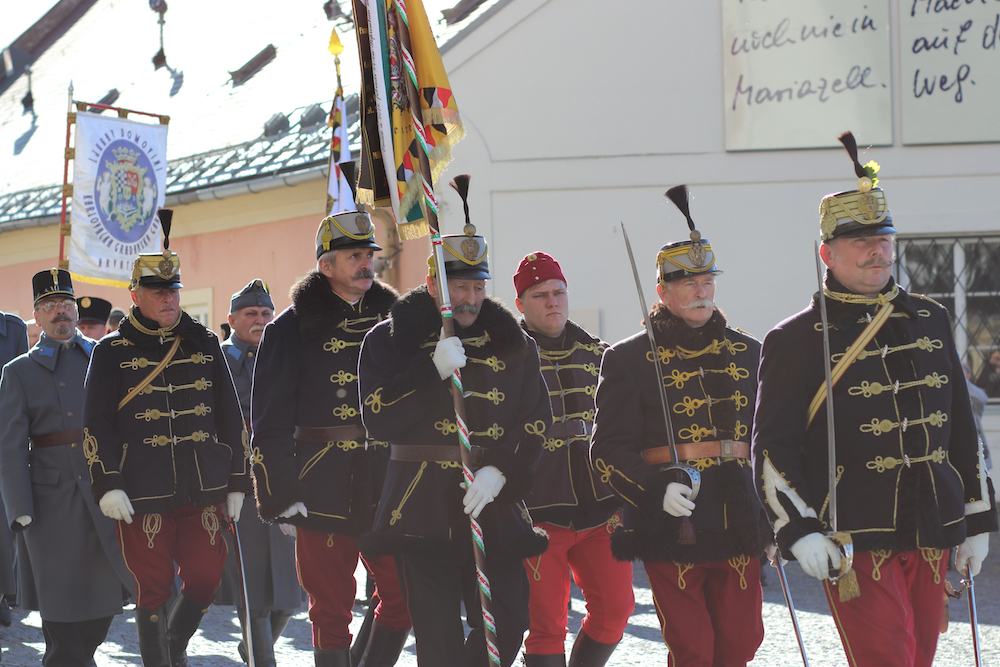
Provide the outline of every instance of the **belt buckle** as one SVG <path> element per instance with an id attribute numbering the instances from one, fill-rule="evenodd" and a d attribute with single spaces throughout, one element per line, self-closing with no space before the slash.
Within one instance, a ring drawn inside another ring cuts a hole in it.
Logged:
<path id="1" fill-rule="evenodd" d="M 732 439 L 720 440 L 720 457 L 725 458 L 731 458 L 735 457 L 735 449 L 734 442 Z"/>

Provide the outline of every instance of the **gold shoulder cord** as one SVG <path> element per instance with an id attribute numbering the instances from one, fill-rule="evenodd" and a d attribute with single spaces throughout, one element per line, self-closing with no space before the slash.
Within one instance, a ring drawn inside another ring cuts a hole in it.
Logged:
<path id="1" fill-rule="evenodd" d="M 868 305 L 881 305 L 882 307 L 856 340 L 850 346 L 834 367 L 831 374 L 831 381 L 834 386 L 844 374 L 849 366 L 856 360 L 867 345 L 889 319 L 894 309 L 892 300 L 899 292 L 895 285 L 889 293 L 873 298 L 864 297 L 859 295 L 834 292 L 824 287 L 824 292 L 826 296 L 845 303 Z M 827 382 L 824 380 L 812 400 L 809 407 L 806 429 L 810 426 L 828 394 Z"/>

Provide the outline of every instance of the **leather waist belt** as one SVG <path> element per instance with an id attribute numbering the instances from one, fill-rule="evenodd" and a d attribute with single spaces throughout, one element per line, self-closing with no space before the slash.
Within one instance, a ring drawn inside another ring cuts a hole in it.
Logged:
<path id="1" fill-rule="evenodd" d="M 442 461 L 461 462 L 460 445 L 401 445 L 391 444 L 390 459 L 397 461 Z M 480 446 L 473 445 L 471 448 L 472 452 L 472 464 L 477 467 L 482 461 L 484 449 Z"/>
<path id="2" fill-rule="evenodd" d="M 325 427 L 312 427 L 296 426 L 293 435 L 294 439 L 301 441 L 318 442 L 329 442 L 355 440 L 365 440 L 367 435 L 366 431 L 363 426 L 357 424 L 351 425 Z"/>
<path id="3" fill-rule="evenodd" d="M 572 437 L 582 437 L 591 435 L 593 423 L 585 421 L 579 418 L 575 418 L 561 422 L 554 423 L 546 432 L 546 437 L 566 439 Z"/>
<path id="4" fill-rule="evenodd" d="M 676 447 L 678 455 L 682 461 L 687 460 L 707 458 L 737 458 L 750 459 L 750 445 L 746 442 L 730 440 L 721 440 L 696 443 L 677 444 Z M 649 465 L 654 465 L 672 462 L 671 452 L 668 446 L 642 450 L 642 456 Z"/>
<path id="5" fill-rule="evenodd" d="M 41 435 L 31 435 L 30 438 L 32 447 L 39 448 L 69 444 L 82 441 L 82 430 L 73 430 L 64 432 Z"/>

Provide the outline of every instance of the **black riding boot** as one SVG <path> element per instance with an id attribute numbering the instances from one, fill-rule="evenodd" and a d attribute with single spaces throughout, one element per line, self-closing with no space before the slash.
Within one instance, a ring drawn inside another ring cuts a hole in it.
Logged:
<path id="1" fill-rule="evenodd" d="M 393 667 L 406 643 L 410 633 L 410 629 L 396 630 L 389 629 L 374 622 L 371 627 L 369 642 L 361 660 L 356 663 L 357 667 Z"/>
<path id="2" fill-rule="evenodd" d="M 187 667 L 186 649 L 190 639 L 197 630 L 204 615 L 209 609 L 183 595 L 179 594 L 170 612 L 167 627 L 168 647 L 171 667 Z"/>
<path id="3" fill-rule="evenodd" d="M 314 653 L 315 667 L 352 667 L 351 662 L 349 649 L 322 649 L 314 648 Z"/>
<path id="4" fill-rule="evenodd" d="M 591 638 L 581 629 L 574 644 L 569 661 L 569 667 L 604 667 L 618 644 L 606 644 L 595 641 Z"/>
<path id="5" fill-rule="evenodd" d="M 565 654 L 528 654 L 526 653 L 522 655 L 524 667 L 566 667 L 566 659 Z"/>
<path id="6" fill-rule="evenodd" d="M 272 644 L 281 636 L 294 614 L 295 610 L 271 610 L 270 617 Z"/>
<path id="7" fill-rule="evenodd" d="M 257 616 L 251 615 L 250 620 L 250 632 L 255 664 L 258 667 L 276 667 L 276 660 L 274 652 L 271 620 L 269 615 Z M 250 663 L 246 654 L 246 649 L 244 640 L 240 642 L 239 651 L 245 663 Z"/>
<path id="8" fill-rule="evenodd" d="M 144 667 L 169 667 L 167 640 L 167 627 L 166 608 L 164 604 L 155 611 L 151 611 L 145 608 L 137 606 L 135 612 L 136 623 L 140 654 Z"/>
<path id="9" fill-rule="evenodd" d="M 367 609 L 362 625 L 354 638 L 350 651 L 352 665 L 358 666 L 362 664 L 362 660 L 370 640 L 372 626 L 374 622 L 374 614 L 377 604 L 377 600 L 372 600 Z"/>

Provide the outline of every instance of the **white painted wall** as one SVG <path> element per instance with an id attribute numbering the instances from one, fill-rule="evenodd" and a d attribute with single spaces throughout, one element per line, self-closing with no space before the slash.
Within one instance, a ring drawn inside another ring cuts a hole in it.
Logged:
<path id="1" fill-rule="evenodd" d="M 568 277 L 573 308 L 600 310 L 601 336 L 614 342 L 638 330 L 640 312 L 618 224 L 624 220 L 636 252 L 648 302 L 655 297 L 654 259 L 661 244 L 688 236 L 683 217 L 662 195 L 668 187 L 684 182 L 692 186 L 692 216 L 716 252 L 721 275 L 716 299 L 733 324 L 761 338 L 774 324 L 805 306 L 816 286 L 813 242 L 818 236 L 818 205 L 823 194 L 857 186 L 848 156 L 840 149 L 727 153 L 724 148 L 721 8 L 718 0 L 687 3 L 645 0 L 510 0 L 478 28 L 445 50 L 444 59 L 468 133 L 441 184 L 460 172 L 473 174 L 470 197 L 473 221 L 490 241 L 494 294 L 513 306 L 512 274 L 523 254 L 540 249 L 555 255 Z M 900 80 L 893 80 L 894 146 L 874 148 L 861 162 L 874 159 L 882 165 L 880 176 L 897 227 L 903 233 L 1000 231 L 1000 153 L 996 144 L 903 147 L 900 135 Z M 461 232 L 457 195 L 443 187 L 443 232 Z M 852 128 L 864 144 L 864 128 L 833 125 L 828 128 L 831 137 Z M 893 56 L 898 54 L 898 26 L 891 25 Z M 896 17 L 897 0 L 890 0 L 890 17 Z"/>

